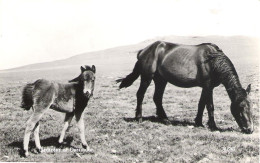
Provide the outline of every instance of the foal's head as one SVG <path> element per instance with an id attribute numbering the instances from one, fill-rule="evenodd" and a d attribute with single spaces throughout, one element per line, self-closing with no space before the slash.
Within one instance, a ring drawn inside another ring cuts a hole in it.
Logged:
<path id="1" fill-rule="evenodd" d="M 241 97 L 231 104 L 231 111 L 235 119 L 242 131 L 243 132 L 248 134 L 252 133 L 254 129 L 253 124 L 252 115 L 251 110 L 252 106 L 250 98 L 248 96 L 250 92 L 251 88 L 251 85 L 249 85 L 245 91 L 244 88 L 242 92 L 241 93 Z"/>
<path id="2" fill-rule="evenodd" d="M 81 65 L 81 74 L 77 77 L 76 78 L 69 81 L 70 82 L 77 82 L 78 84 L 78 92 L 82 94 L 88 98 L 90 98 L 93 94 L 94 89 L 95 77 L 96 69 L 94 65 L 91 66 L 93 67 L 88 66 L 82 67 Z"/>

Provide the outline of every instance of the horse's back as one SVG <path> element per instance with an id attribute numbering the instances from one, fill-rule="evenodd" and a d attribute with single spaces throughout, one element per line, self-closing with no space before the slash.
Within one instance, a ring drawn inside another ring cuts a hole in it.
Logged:
<path id="1" fill-rule="evenodd" d="M 204 52 L 200 47 L 192 45 L 180 45 L 170 44 L 170 42 L 168 46 L 166 43 L 166 49 L 167 49 L 166 53 L 161 57 L 163 57 L 161 62 L 158 66 L 158 70 L 163 77 L 168 81 L 173 84 L 182 87 L 191 87 L 200 85 L 199 81 L 198 80 L 198 74 L 200 70 L 201 64 L 203 61 L 205 57 L 204 56 Z"/>
<path id="2" fill-rule="evenodd" d="M 210 78 L 210 66 L 208 62 L 206 62 L 210 53 L 214 53 L 223 52 L 214 44 L 209 43 L 205 43 L 198 45 L 183 45 L 170 43 L 161 41 L 157 41 L 144 49 L 142 51 L 138 56 L 138 61 L 141 66 L 141 74 L 149 75 L 150 74 L 154 74 L 155 72 L 159 72 L 159 74 L 169 82 L 173 84 L 181 87 L 185 87 L 202 86 L 203 83 Z"/>

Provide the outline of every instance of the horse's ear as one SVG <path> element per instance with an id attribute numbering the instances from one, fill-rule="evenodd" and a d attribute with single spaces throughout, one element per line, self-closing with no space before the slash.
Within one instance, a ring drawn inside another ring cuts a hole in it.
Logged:
<path id="1" fill-rule="evenodd" d="M 249 94 L 251 90 L 251 84 L 249 84 L 246 90 L 247 94 Z"/>
<path id="2" fill-rule="evenodd" d="M 81 66 L 80 68 L 82 73 L 83 72 L 85 71 L 85 68 Z"/>
<path id="3" fill-rule="evenodd" d="M 95 74 L 96 73 L 96 69 L 95 65 L 92 65 L 92 70 Z"/>

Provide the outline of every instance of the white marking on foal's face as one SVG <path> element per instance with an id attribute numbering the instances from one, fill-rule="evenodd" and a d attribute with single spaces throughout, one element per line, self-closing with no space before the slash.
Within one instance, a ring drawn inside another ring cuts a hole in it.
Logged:
<path id="1" fill-rule="evenodd" d="M 92 90 L 91 89 L 91 83 L 86 81 L 84 81 L 84 86 L 83 93 L 86 94 L 91 94 Z"/>
<path id="2" fill-rule="evenodd" d="M 92 96 L 93 95 L 94 85 L 95 78 L 94 74 L 91 74 L 94 72 L 85 72 L 84 76 L 83 87 L 83 94 L 84 94 L 88 97 Z"/>

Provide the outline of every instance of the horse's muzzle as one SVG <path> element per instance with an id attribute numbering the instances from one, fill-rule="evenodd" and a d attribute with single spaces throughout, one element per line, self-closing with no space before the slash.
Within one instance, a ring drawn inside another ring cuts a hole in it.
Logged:
<path id="1" fill-rule="evenodd" d="M 245 128 L 247 129 L 242 129 L 242 132 L 246 134 L 252 134 L 253 132 L 253 128 Z"/>

